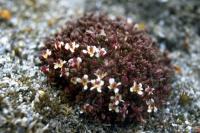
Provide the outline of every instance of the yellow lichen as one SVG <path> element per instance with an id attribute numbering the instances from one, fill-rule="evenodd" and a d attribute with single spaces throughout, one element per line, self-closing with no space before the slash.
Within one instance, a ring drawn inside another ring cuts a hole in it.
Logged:
<path id="1" fill-rule="evenodd" d="M 0 10 L 0 18 L 1 18 L 8 21 L 9 20 L 11 19 L 12 15 L 10 11 L 6 9 L 2 9 L 4 10 Z"/>

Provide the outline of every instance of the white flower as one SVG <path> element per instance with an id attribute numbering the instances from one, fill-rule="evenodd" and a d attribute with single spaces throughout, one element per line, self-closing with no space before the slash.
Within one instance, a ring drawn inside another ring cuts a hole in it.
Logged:
<path id="1" fill-rule="evenodd" d="M 107 53 L 105 49 L 106 48 L 98 48 L 95 46 L 87 46 L 87 50 L 83 50 L 81 51 L 85 54 L 89 54 L 91 58 L 92 57 L 95 55 L 96 57 L 103 56 Z"/>
<path id="2" fill-rule="evenodd" d="M 124 100 L 122 100 L 122 96 L 119 94 L 114 95 L 116 96 L 112 96 L 110 97 L 111 101 L 116 105 L 119 105 L 120 102 L 124 102 Z"/>
<path id="3" fill-rule="evenodd" d="M 75 49 L 79 47 L 79 44 L 77 44 L 74 42 L 70 43 L 72 44 L 66 43 L 65 45 L 65 49 L 68 50 L 70 50 L 73 54 L 75 51 Z"/>
<path id="4" fill-rule="evenodd" d="M 127 23 L 130 24 L 132 24 L 132 20 L 129 16 L 127 19 Z"/>
<path id="5" fill-rule="evenodd" d="M 124 102 L 124 100 L 122 100 L 122 96 L 119 94 L 115 94 L 115 96 L 111 96 L 110 98 L 111 100 L 109 104 L 109 111 L 116 111 L 114 112 L 119 113 L 120 109 L 119 104 L 120 102 Z"/>
<path id="6" fill-rule="evenodd" d="M 109 111 L 116 111 L 114 112 L 119 113 L 119 109 L 120 111 L 119 106 L 117 106 L 113 103 L 109 103 Z"/>
<path id="7" fill-rule="evenodd" d="M 69 68 L 63 68 L 65 69 L 61 69 L 61 72 L 60 77 L 65 76 L 63 75 L 68 76 L 69 76 L 70 72 L 69 74 Z"/>
<path id="8" fill-rule="evenodd" d="M 79 69 L 80 65 L 81 61 L 82 63 L 82 59 L 79 57 L 75 58 L 72 58 L 68 60 L 69 66 L 72 67 L 78 67 Z"/>
<path id="9" fill-rule="evenodd" d="M 141 90 L 143 90 L 142 85 L 140 82 L 138 85 L 135 81 L 133 85 L 130 89 L 130 92 L 134 92 L 138 94 L 139 95 L 143 95 L 143 91 Z"/>
<path id="10" fill-rule="evenodd" d="M 65 63 L 67 62 L 65 61 L 64 61 L 60 59 L 59 58 L 58 62 L 54 63 L 54 69 L 62 68 Z"/>
<path id="11" fill-rule="evenodd" d="M 60 42 L 56 42 L 54 45 L 55 49 L 61 49 L 62 46 L 64 46 L 64 42 L 60 41 L 62 42 L 58 41 Z"/>
<path id="12" fill-rule="evenodd" d="M 119 90 L 118 86 L 121 85 L 121 82 L 117 82 L 119 83 L 115 82 L 115 79 L 114 78 L 110 78 L 109 81 L 109 86 L 107 87 L 111 90 L 112 88 L 116 94 L 117 92 L 118 94 Z"/>
<path id="13" fill-rule="evenodd" d="M 42 55 L 44 59 L 47 59 L 52 53 L 48 48 L 43 55 Z"/>
<path id="14" fill-rule="evenodd" d="M 109 103 L 109 111 L 110 111 L 114 110 L 115 106 L 113 103 Z"/>
<path id="15" fill-rule="evenodd" d="M 106 48 L 100 48 L 96 50 L 96 56 L 95 54 L 96 57 L 103 56 L 108 52 L 104 49 Z"/>
<path id="16" fill-rule="evenodd" d="M 70 82 L 76 85 L 78 81 L 78 78 L 76 77 L 72 77 L 70 80 Z"/>
<path id="17" fill-rule="evenodd" d="M 81 51 L 85 54 L 89 54 L 91 58 L 92 57 L 93 57 L 97 50 L 96 46 L 87 46 L 87 50 L 83 50 Z"/>
<path id="18" fill-rule="evenodd" d="M 139 24 L 135 24 L 134 27 L 134 29 L 138 29 L 139 28 Z"/>
<path id="19" fill-rule="evenodd" d="M 90 90 L 97 89 L 97 91 L 101 93 L 103 91 L 101 90 L 103 85 L 104 85 L 104 81 L 98 78 L 97 79 L 91 80 L 92 86 L 90 89 Z"/>
<path id="20" fill-rule="evenodd" d="M 153 112 L 157 112 L 158 109 L 157 108 L 155 105 L 154 99 L 150 99 L 150 100 L 145 103 L 149 106 L 148 107 L 147 112 L 151 113 L 153 110 Z"/>
<path id="21" fill-rule="evenodd" d="M 145 87 L 145 93 L 146 91 L 148 95 L 153 95 L 153 91 L 156 89 L 152 88 L 150 88 L 149 85 L 146 89 Z"/>
<path id="22" fill-rule="evenodd" d="M 97 70 L 94 74 L 97 78 L 102 79 L 106 76 L 107 76 L 107 73 L 105 72 L 103 72 L 99 70 Z"/>
<path id="23" fill-rule="evenodd" d="M 88 89 L 88 85 L 89 81 L 88 79 L 88 75 L 85 74 L 82 78 L 77 78 L 77 82 L 82 84 L 83 85 L 83 89 L 86 90 Z"/>

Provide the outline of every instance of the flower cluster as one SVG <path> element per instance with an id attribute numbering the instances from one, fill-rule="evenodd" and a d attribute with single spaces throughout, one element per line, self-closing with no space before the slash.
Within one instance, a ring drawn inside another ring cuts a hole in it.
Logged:
<path id="1" fill-rule="evenodd" d="M 103 56 L 107 53 L 106 52 L 105 48 L 98 48 L 95 46 L 87 46 L 87 50 L 85 50 L 85 49 L 81 51 L 85 54 L 87 54 L 91 57 L 93 57 L 95 54 L 96 57 Z"/>
<path id="2" fill-rule="evenodd" d="M 75 49 L 79 47 L 79 44 L 77 44 L 74 42 L 70 43 L 72 44 L 66 43 L 65 45 L 65 49 L 68 50 L 70 50 L 73 54 L 75 51 Z"/>
<path id="3" fill-rule="evenodd" d="M 120 107 L 118 106 L 120 103 L 121 102 L 125 102 L 122 100 L 122 96 L 118 94 L 114 96 L 111 96 L 110 98 L 111 102 L 109 104 L 109 111 L 116 111 L 114 112 L 119 113 L 120 109 Z"/>
<path id="4" fill-rule="evenodd" d="M 118 19 L 112 20 L 104 14 L 87 14 L 75 21 L 67 22 L 65 28 L 64 28 L 52 38 L 47 38 L 45 42 L 45 47 L 41 49 L 41 69 L 47 76 L 49 82 L 60 87 L 64 90 L 63 93 L 66 94 L 70 101 L 79 105 L 85 117 L 94 119 L 99 121 L 111 123 L 130 121 L 128 122 L 141 121 L 150 113 L 156 112 L 168 95 L 169 94 L 170 86 L 171 66 L 168 58 L 160 52 L 146 32 L 137 28 L 137 24 L 119 17 Z"/>

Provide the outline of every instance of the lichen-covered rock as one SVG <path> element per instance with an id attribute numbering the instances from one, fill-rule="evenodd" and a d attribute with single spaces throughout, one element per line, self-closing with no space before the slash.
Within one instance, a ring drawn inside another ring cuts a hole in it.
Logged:
<path id="1" fill-rule="evenodd" d="M 99 14 L 87 14 L 77 20 L 67 22 L 65 26 L 54 37 L 46 39 L 45 43 L 45 47 L 41 49 L 41 70 L 47 75 L 49 83 L 56 83 L 57 86 L 62 88 L 68 99 L 73 103 L 75 103 L 81 107 L 80 111 L 86 116 L 95 120 L 105 122 L 112 123 L 128 121 L 128 122 L 137 121 L 143 121 L 148 114 L 149 113 L 156 112 L 158 107 L 162 105 L 169 93 L 170 87 L 171 66 L 169 60 L 165 54 L 161 53 L 152 40 L 144 30 L 140 30 L 137 24 L 122 18 L 118 18 L 112 19 L 104 14 Z"/>

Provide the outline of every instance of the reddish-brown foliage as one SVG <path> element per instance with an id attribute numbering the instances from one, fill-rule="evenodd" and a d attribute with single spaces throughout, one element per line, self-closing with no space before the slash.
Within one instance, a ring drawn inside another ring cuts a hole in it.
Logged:
<path id="1" fill-rule="evenodd" d="M 114 123 L 127 121 L 131 122 L 136 121 L 142 121 L 145 116 L 149 113 L 157 111 L 157 107 L 160 107 L 168 95 L 170 88 L 170 78 L 171 68 L 169 59 L 159 51 L 155 44 L 145 31 L 138 29 L 136 23 L 128 23 L 124 18 L 117 18 L 113 20 L 104 14 L 87 14 L 75 21 L 67 22 L 63 29 L 52 38 L 48 38 L 45 42 L 45 46 L 41 51 L 41 70 L 47 75 L 49 83 L 56 83 L 56 85 L 62 88 L 71 102 L 80 106 L 84 115 L 95 120 L 110 123 Z"/>

